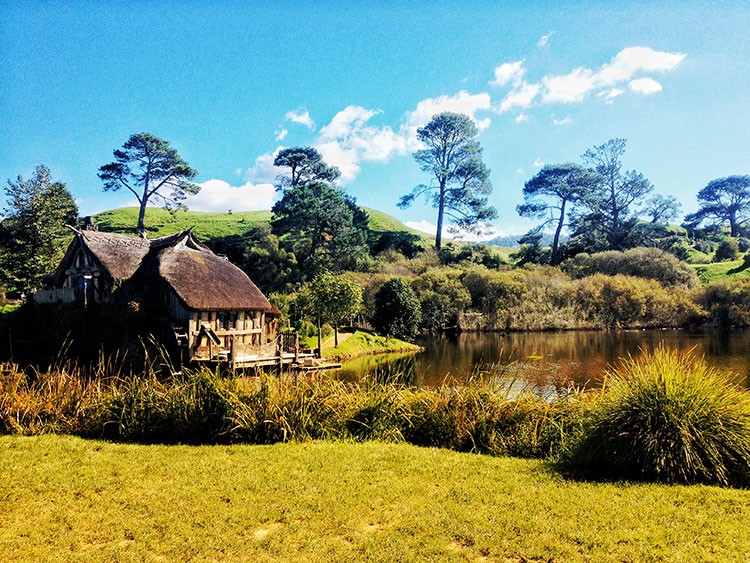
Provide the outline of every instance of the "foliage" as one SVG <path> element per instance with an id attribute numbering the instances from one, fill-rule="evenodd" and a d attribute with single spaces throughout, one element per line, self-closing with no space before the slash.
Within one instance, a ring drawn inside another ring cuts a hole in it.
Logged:
<path id="1" fill-rule="evenodd" d="M 670 224 L 668 223 L 680 214 L 681 205 L 674 196 L 664 196 L 660 194 L 655 194 L 646 201 L 646 204 L 642 211 L 650 219 L 650 223 L 655 224 Z"/>
<path id="2" fill-rule="evenodd" d="M 561 232 L 566 223 L 566 208 L 590 200 L 603 178 L 580 165 L 571 163 L 556 165 L 545 165 L 532 179 L 525 183 L 523 190 L 524 204 L 517 205 L 517 212 L 523 217 L 532 217 L 546 220 L 537 228 L 542 229 L 549 224 L 555 224 L 555 231 L 550 254 L 550 263 L 558 264 L 558 249 Z"/>
<path id="3" fill-rule="evenodd" d="M 579 254 L 563 263 L 560 268 L 574 278 L 579 278 L 599 273 L 611 276 L 620 274 L 656 280 L 665 285 L 681 287 L 689 289 L 695 287 L 699 284 L 695 271 L 672 255 L 654 248 L 636 248 L 624 251 L 608 251 L 591 254 Z"/>
<path id="4" fill-rule="evenodd" d="M 743 327 L 750 326 L 750 279 L 744 278 L 742 279 L 729 279 L 713 282 L 706 286 L 696 299 L 698 304 L 708 311 L 710 320 L 713 325 L 720 328 Z"/>
<path id="5" fill-rule="evenodd" d="M 411 283 L 420 301 L 422 312 L 422 326 L 431 331 L 441 330 L 455 326 L 457 321 L 458 313 L 468 307 L 471 303 L 471 297 L 469 293 L 459 280 L 460 272 L 447 270 L 432 270 L 420 275 Z"/>
<path id="6" fill-rule="evenodd" d="M 139 214 L 136 231 L 145 234 L 145 212 L 148 202 L 155 199 L 163 202 L 166 210 L 185 209 L 183 202 L 189 194 L 197 194 L 201 187 L 192 182 L 198 172 L 190 167 L 169 143 L 149 133 L 132 134 L 124 144 L 122 150 L 116 149 L 113 153 L 116 161 L 100 167 L 98 176 L 103 182 L 103 191 L 117 191 L 124 187 L 134 195 L 139 203 Z"/>
<path id="7" fill-rule="evenodd" d="M 335 330 L 336 346 L 338 346 L 338 327 L 343 321 L 351 319 L 359 313 L 362 305 L 362 289 L 351 276 L 344 274 L 323 273 L 315 277 L 308 286 L 309 299 L 311 310 L 320 321 L 332 324 Z"/>
<path id="8" fill-rule="evenodd" d="M 737 237 L 740 233 L 740 225 L 750 217 L 750 175 L 740 176 L 736 175 L 713 180 L 698 192 L 697 198 L 700 207 L 698 211 L 685 217 L 685 223 L 693 228 L 705 222 L 714 227 L 720 225 L 729 224 L 731 237 Z"/>
<path id="9" fill-rule="evenodd" d="M 738 260 L 740 252 L 738 241 L 733 238 L 724 238 L 717 247 L 714 256 L 714 261 L 717 262 Z"/>
<path id="10" fill-rule="evenodd" d="M 357 206 L 354 200 L 337 188 L 323 182 L 300 184 L 285 191 L 283 197 L 273 206 L 272 233 L 280 237 L 280 246 L 295 255 L 303 276 L 310 278 L 325 270 L 342 271 L 347 269 L 356 270 L 365 268 L 368 256 L 367 237 L 367 214 Z"/>
<path id="11" fill-rule="evenodd" d="M 511 258 L 517 267 L 521 267 L 527 264 L 541 264 L 549 261 L 549 252 L 543 248 L 541 242 L 543 235 L 541 229 L 537 227 L 532 229 L 517 240 L 520 245 L 519 250 L 511 254 Z"/>
<path id="12" fill-rule="evenodd" d="M 651 354 L 624 361 L 609 373 L 603 398 L 595 403 L 590 420 L 586 423 L 579 443 L 573 447 L 569 460 L 571 464 L 597 476 L 654 480 L 672 483 L 694 483 L 698 482 L 745 486 L 750 485 L 750 394 L 731 385 L 726 378 L 706 364 L 704 360 L 660 347 Z"/>
<path id="13" fill-rule="evenodd" d="M 450 265 L 464 263 L 480 264 L 488 268 L 496 269 L 506 263 L 498 252 L 484 244 L 457 244 L 450 242 L 442 247 L 438 253 L 441 263 L 445 265 Z"/>
<path id="14" fill-rule="evenodd" d="M 53 181 L 49 169 L 42 164 L 35 168 L 33 177 L 25 181 L 20 175 L 15 182 L 9 180 L 5 190 L 5 194 L 8 207 L 3 210 L 4 218 L 0 224 L 0 284 L 6 291 L 29 292 L 42 286 L 43 278 L 55 269 L 63 257 L 70 234 L 65 225 L 76 225 L 78 210 L 72 196 L 63 183 Z"/>
<path id="15" fill-rule="evenodd" d="M 407 281 L 400 277 L 393 277 L 381 285 L 374 297 L 374 310 L 370 322 L 377 331 L 383 334 L 407 341 L 411 341 L 417 336 L 421 322 L 421 309 L 420 302 L 416 294 Z"/>
<path id="16" fill-rule="evenodd" d="M 585 241 L 585 251 L 610 250 L 622 250 L 638 245 L 633 229 L 637 223 L 637 217 L 633 214 L 631 206 L 640 201 L 653 190 L 653 185 L 640 173 L 634 170 L 623 172 L 621 159 L 625 152 L 626 140 L 617 138 L 608 140 L 605 144 L 591 148 L 581 156 L 587 166 L 603 178 L 598 190 L 587 199 L 588 211 L 575 221 L 573 238 L 580 237 Z"/>
<path id="17" fill-rule="evenodd" d="M 277 175 L 277 190 L 284 190 L 307 184 L 319 182 L 332 184 L 341 176 L 340 170 L 336 167 L 327 165 L 318 151 L 312 147 L 291 147 L 280 150 L 274 158 L 273 166 L 289 168 L 289 175 Z"/>
<path id="18" fill-rule="evenodd" d="M 482 160 L 480 144 L 473 139 L 477 136 L 477 130 L 472 120 L 465 114 L 445 112 L 433 116 L 427 125 L 417 130 L 417 139 L 428 147 L 414 153 L 414 157 L 423 172 L 431 174 L 436 182 L 418 185 L 400 200 L 399 207 L 410 207 L 416 198 L 423 195 L 431 199 L 433 206 L 438 209 L 435 248 L 440 251 L 444 221 L 446 215 L 460 227 L 469 230 L 475 228 L 478 223 L 493 219 L 497 216 L 496 210 L 488 204 L 486 196 L 492 191 L 488 170 Z"/>
<path id="19" fill-rule="evenodd" d="M 508 316 L 510 311 L 514 309 L 524 297 L 527 290 L 526 279 L 523 273 L 517 271 L 507 272 L 492 271 L 478 267 L 475 267 L 464 272 L 460 279 L 471 295 L 471 304 L 474 309 L 486 314 L 491 318 L 498 318 L 502 319 Z"/>

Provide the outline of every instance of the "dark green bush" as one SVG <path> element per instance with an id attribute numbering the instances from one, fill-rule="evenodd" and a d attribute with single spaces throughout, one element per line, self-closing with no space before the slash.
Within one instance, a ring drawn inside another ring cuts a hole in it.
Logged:
<path id="1" fill-rule="evenodd" d="M 411 342 L 418 335 L 421 321 L 421 307 L 420 302 L 411 286 L 404 278 L 395 277 L 386 281 L 378 290 L 374 297 L 374 308 L 371 323 L 379 333 Z"/>
<path id="2" fill-rule="evenodd" d="M 708 483 L 745 486 L 750 485 L 750 394 L 731 385 L 725 377 L 691 354 L 682 354 L 662 347 L 637 359 L 630 358 L 608 374 L 605 390 L 600 400 L 594 403 L 592 412 L 578 440 L 564 457 L 564 464 L 598 477 L 656 480 L 671 483 Z"/>
<path id="3" fill-rule="evenodd" d="M 745 327 L 750 326 L 750 279 L 728 279 L 714 282 L 706 286 L 696 297 L 696 302 L 708 312 L 711 323 L 717 328 Z"/>
<path id="4" fill-rule="evenodd" d="M 721 241 L 716 249 L 714 256 L 714 262 L 729 261 L 738 259 L 740 252 L 738 241 L 733 238 L 726 238 Z"/>

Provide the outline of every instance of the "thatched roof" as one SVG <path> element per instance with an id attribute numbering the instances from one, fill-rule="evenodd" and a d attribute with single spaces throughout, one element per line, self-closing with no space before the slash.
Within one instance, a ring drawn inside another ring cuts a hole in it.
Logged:
<path id="1" fill-rule="evenodd" d="M 78 233 L 81 241 L 94 255 L 111 276 L 112 278 L 121 280 L 128 279 L 132 276 L 141 264 L 143 259 L 149 251 L 151 241 L 143 238 L 119 234 L 85 230 Z"/>
<path id="2" fill-rule="evenodd" d="M 150 284 L 156 275 L 165 281 L 189 308 L 200 310 L 261 310 L 278 315 L 277 311 L 244 272 L 227 260 L 216 255 L 189 231 L 152 240 L 121 234 L 82 230 L 76 232 L 76 237 L 59 267 L 51 277 L 52 280 L 61 280 L 72 261 L 79 245 L 86 247 L 106 272 L 115 280 L 126 280 L 137 277 L 137 284 Z"/>
<path id="3" fill-rule="evenodd" d="M 192 309 L 203 310 L 233 310 L 242 309 L 271 311 L 272 305 L 244 272 L 227 260 L 218 256 L 195 238 L 189 230 L 174 236 L 153 241 L 152 251 L 143 262 L 152 267 L 156 267 L 159 276 L 168 283 L 187 306 Z"/>

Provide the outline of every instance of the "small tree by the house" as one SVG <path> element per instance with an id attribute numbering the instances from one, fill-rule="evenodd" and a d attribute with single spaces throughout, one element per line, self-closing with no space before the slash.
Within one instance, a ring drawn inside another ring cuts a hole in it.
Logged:
<path id="1" fill-rule="evenodd" d="M 407 281 L 400 277 L 393 277 L 385 282 L 375 294 L 375 307 L 371 323 L 376 330 L 384 335 L 410 341 L 418 335 L 421 321 L 421 309 L 420 302 L 416 294 Z"/>
<path id="2" fill-rule="evenodd" d="M 312 311 L 317 319 L 319 327 L 321 322 L 326 322 L 333 325 L 335 333 L 335 347 L 339 345 L 339 326 L 344 320 L 351 319 L 359 312 L 362 304 L 362 288 L 349 276 L 345 274 L 334 274 L 326 272 L 313 279 L 309 286 L 309 300 Z"/>

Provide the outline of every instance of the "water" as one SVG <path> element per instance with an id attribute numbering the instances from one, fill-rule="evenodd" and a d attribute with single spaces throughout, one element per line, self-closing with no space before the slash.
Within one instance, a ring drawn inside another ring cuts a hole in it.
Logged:
<path id="1" fill-rule="evenodd" d="M 607 367 L 630 355 L 636 357 L 644 351 L 650 351 L 660 344 L 683 351 L 693 350 L 696 355 L 705 357 L 709 364 L 732 372 L 735 383 L 750 389 L 750 331 L 724 332 L 690 332 L 679 330 L 627 331 L 577 331 L 534 333 L 476 333 L 426 338 L 418 343 L 425 347 L 424 353 L 368 356 L 344 364 L 339 376 L 352 381 L 366 375 L 386 379 L 397 378 L 404 383 L 425 386 L 438 386 L 445 380 L 463 382 L 472 377 L 501 375 L 515 385 L 539 392 L 565 388 L 570 385 L 592 387 L 601 386 L 602 376 Z"/>

